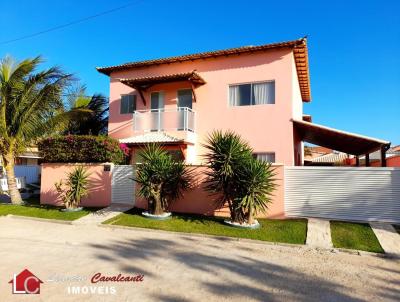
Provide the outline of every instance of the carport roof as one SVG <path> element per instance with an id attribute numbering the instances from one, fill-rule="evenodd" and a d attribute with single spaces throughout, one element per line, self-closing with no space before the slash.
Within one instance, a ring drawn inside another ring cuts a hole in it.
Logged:
<path id="1" fill-rule="evenodd" d="M 346 153 L 354 155 L 361 155 L 373 152 L 383 147 L 389 148 L 390 142 L 357 134 L 351 133 L 320 125 L 304 121 L 296 120 L 292 120 L 295 130 L 300 137 L 302 141 L 329 148 Z"/>

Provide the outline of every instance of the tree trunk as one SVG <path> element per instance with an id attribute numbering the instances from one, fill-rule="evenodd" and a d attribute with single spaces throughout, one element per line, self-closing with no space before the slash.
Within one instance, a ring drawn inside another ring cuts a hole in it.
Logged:
<path id="1" fill-rule="evenodd" d="M 250 224 L 250 225 L 254 223 L 254 220 L 253 207 L 251 207 L 249 208 L 248 217 L 248 224 Z"/>
<path id="2" fill-rule="evenodd" d="M 162 212 L 164 212 L 162 207 L 161 198 L 159 194 L 158 193 L 155 197 L 154 204 L 154 213 L 152 214 L 156 215 L 160 215 L 164 213 Z"/>
<path id="3" fill-rule="evenodd" d="M 3 154 L 3 160 L 5 165 L 6 175 L 8 187 L 8 192 L 10 196 L 11 200 L 12 203 L 18 205 L 23 203 L 19 190 L 18 190 L 15 178 L 14 167 L 14 155 L 11 153 L 7 154 Z"/>
<path id="4" fill-rule="evenodd" d="M 151 209 L 149 209 L 149 212 L 154 215 L 160 215 L 164 213 L 162 204 L 161 195 L 161 184 L 153 184 L 152 187 L 152 197 L 153 195 Z"/>

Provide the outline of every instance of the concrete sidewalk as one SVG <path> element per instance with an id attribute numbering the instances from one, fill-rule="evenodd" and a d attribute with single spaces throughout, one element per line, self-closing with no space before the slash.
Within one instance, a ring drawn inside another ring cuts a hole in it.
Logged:
<path id="1" fill-rule="evenodd" d="M 308 218 L 308 224 L 306 244 L 311 247 L 320 248 L 333 248 L 333 245 L 331 239 L 330 224 L 329 220 L 320 219 L 316 218 Z"/>
<path id="2" fill-rule="evenodd" d="M 77 225 L 97 225 L 120 214 L 129 210 L 133 208 L 133 206 L 132 205 L 124 204 L 111 204 L 110 206 L 105 208 L 89 214 L 83 217 L 72 222 L 72 224 Z"/>
<path id="3" fill-rule="evenodd" d="M 371 222 L 370 225 L 384 250 L 388 255 L 400 258 L 400 236 L 391 224 L 387 223 L 377 222 Z"/>

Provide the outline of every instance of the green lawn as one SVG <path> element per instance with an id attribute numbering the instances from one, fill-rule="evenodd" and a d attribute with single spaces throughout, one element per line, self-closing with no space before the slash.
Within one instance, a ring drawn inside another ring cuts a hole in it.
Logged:
<path id="1" fill-rule="evenodd" d="M 384 251 L 380 245 L 379 242 L 370 226 L 368 224 L 333 221 L 330 222 L 332 240 L 334 247 L 339 248 L 343 248 L 359 250 L 367 251 L 369 252 L 384 253 Z"/>
<path id="2" fill-rule="evenodd" d="M 40 205 L 38 199 L 28 199 L 24 201 L 28 203 L 25 205 L 20 205 L 0 204 L 0 216 L 2 216 L 10 214 L 20 216 L 24 216 L 41 218 L 50 219 L 54 219 L 71 221 L 82 217 L 97 209 L 85 209 L 81 211 L 77 212 L 60 212 L 61 207 L 57 207 L 48 205 Z"/>
<path id="3" fill-rule="evenodd" d="M 141 216 L 141 210 L 137 209 L 133 209 L 109 220 L 103 223 L 107 224 L 156 229 L 170 231 L 192 233 L 244 238 L 267 241 L 297 244 L 304 244 L 306 239 L 307 227 L 307 220 L 303 219 L 280 220 L 262 219 L 258 219 L 261 225 L 260 229 L 252 230 L 247 230 L 231 227 L 223 224 L 224 218 L 218 217 L 209 217 L 197 215 L 192 215 L 174 214 L 171 219 L 163 221 L 152 220 Z"/>

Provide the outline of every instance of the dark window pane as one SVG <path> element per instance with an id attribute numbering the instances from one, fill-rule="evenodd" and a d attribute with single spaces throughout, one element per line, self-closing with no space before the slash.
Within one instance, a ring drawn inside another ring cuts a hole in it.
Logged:
<path id="1" fill-rule="evenodd" d="M 129 113 L 133 113 L 136 109 L 136 95 L 130 95 L 130 100 L 129 105 L 130 105 L 129 109 Z"/>
<path id="2" fill-rule="evenodd" d="M 249 84 L 245 84 L 243 85 L 239 85 L 239 92 L 238 90 L 239 96 L 239 106 L 246 106 L 251 105 L 251 85 Z"/>
<path id="3" fill-rule="evenodd" d="M 192 90 L 190 89 L 187 89 L 183 90 L 179 90 L 178 93 L 178 107 L 185 107 L 192 108 Z"/>
<path id="4" fill-rule="evenodd" d="M 121 104 L 120 113 L 122 114 L 133 113 L 136 109 L 136 95 L 122 95 L 121 98 Z"/>

